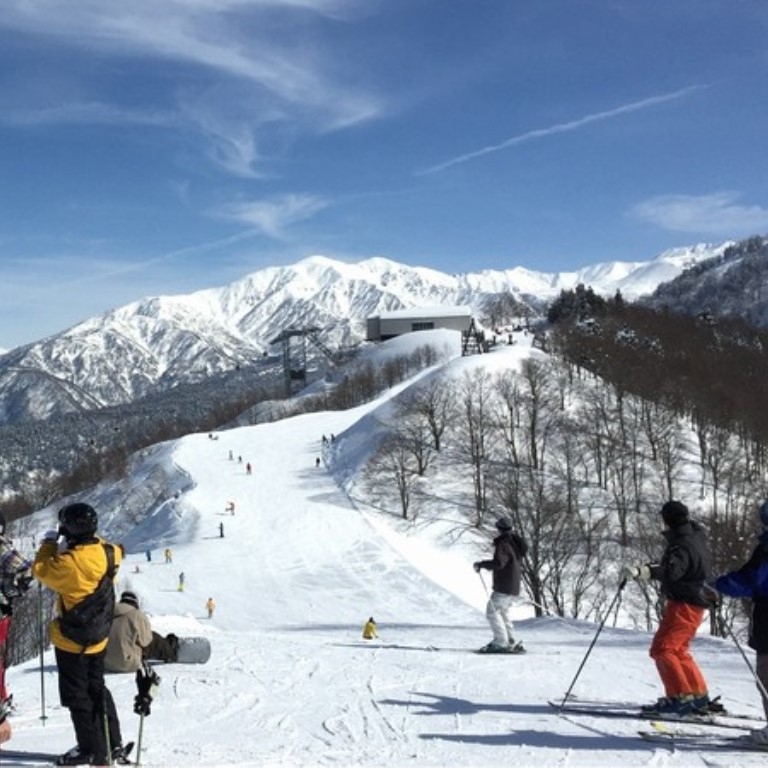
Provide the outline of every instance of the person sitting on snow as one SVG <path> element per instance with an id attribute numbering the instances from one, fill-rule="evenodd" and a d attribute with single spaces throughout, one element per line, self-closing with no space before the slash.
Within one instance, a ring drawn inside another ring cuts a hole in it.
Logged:
<path id="1" fill-rule="evenodd" d="M 364 639 L 369 640 L 376 638 L 378 638 L 377 627 L 373 617 L 371 616 L 364 626 L 362 635 Z"/>
<path id="2" fill-rule="evenodd" d="M 152 643 L 153 635 L 149 619 L 140 609 L 138 598 L 133 591 L 124 591 L 121 596 L 120 601 L 116 604 L 105 658 L 105 669 L 110 672 L 134 672 L 141 668 L 143 661 L 144 649 Z"/>

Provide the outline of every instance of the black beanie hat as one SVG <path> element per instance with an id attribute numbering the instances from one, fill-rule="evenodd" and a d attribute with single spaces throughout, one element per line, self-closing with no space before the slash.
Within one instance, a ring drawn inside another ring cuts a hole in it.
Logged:
<path id="1" fill-rule="evenodd" d="M 669 527 L 678 527 L 689 522 L 689 511 L 685 504 L 678 501 L 668 501 L 663 506 L 661 510 L 661 514 L 664 521 Z"/>
<path id="2" fill-rule="evenodd" d="M 137 597 L 135 593 L 131 591 L 124 591 L 121 596 L 120 602 L 125 603 L 139 609 L 139 602 Z"/>
<path id="3" fill-rule="evenodd" d="M 497 520 L 495 524 L 497 529 L 502 533 L 512 531 L 512 525 L 508 518 L 502 517 Z"/>

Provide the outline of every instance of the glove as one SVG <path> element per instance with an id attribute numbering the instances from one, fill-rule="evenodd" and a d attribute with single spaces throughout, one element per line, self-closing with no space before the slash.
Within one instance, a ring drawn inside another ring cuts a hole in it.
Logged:
<path id="1" fill-rule="evenodd" d="M 720 601 L 720 593 L 712 586 L 710 584 L 704 583 L 700 589 L 699 596 L 706 602 L 712 605 L 717 605 Z"/>
<path id="2" fill-rule="evenodd" d="M 149 665 L 145 665 L 143 669 L 136 670 L 136 682 L 138 693 L 134 699 L 134 713 L 141 716 L 149 716 L 151 713 L 151 704 L 153 700 L 152 694 L 154 687 L 160 684 L 160 678 L 154 670 Z"/>
<path id="3" fill-rule="evenodd" d="M 140 716 L 149 716 L 151 713 L 151 707 L 152 697 L 147 694 L 138 694 L 134 700 L 134 713 Z"/>
<path id="4" fill-rule="evenodd" d="M 473 564 L 473 569 L 476 570 L 474 571 L 479 573 L 481 569 L 481 565 L 479 561 L 474 563 Z"/>
<path id="5" fill-rule="evenodd" d="M 649 581 L 651 577 L 650 569 L 648 565 L 625 565 L 622 569 L 622 578 L 628 580 L 630 579 L 643 582 Z"/>

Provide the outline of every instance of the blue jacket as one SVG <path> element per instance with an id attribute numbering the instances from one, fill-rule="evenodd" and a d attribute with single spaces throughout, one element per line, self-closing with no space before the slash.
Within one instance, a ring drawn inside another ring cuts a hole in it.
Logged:
<path id="1" fill-rule="evenodd" d="M 746 563 L 740 568 L 717 578 L 713 586 L 721 593 L 731 597 L 752 599 L 752 612 L 749 637 L 749 646 L 759 653 L 768 653 L 768 532 L 760 535 L 760 542 Z"/>

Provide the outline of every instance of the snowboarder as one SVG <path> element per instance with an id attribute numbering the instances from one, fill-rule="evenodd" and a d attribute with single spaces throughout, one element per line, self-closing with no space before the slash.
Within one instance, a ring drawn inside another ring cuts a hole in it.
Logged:
<path id="1" fill-rule="evenodd" d="M 212 618 L 215 608 L 215 603 L 212 597 L 209 597 L 206 603 L 206 609 L 209 620 Z"/>
<path id="2" fill-rule="evenodd" d="M 707 585 L 704 589 L 704 598 L 714 600 L 718 592 L 731 597 L 750 599 L 752 611 L 749 632 L 748 645 L 756 651 L 755 673 L 762 686 L 760 690 L 765 716 L 768 721 L 768 699 L 765 694 L 768 689 L 768 500 L 764 500 L 759 509 L 759 518 L 762 530 L 758 535 L 758 544 L 747 561 L 738 569 L 725 574 L 716 579 L 713 586 L 716 591 L 713 595 Z M 758 744 L 768 746 L 768 727 L 750 730 L 750 738 Z"/>
<path id="3" fill-rule="evenodd" d="M 664 534 L 667 544 L 659 564 L 624 565 L 622 578 L 646 582 L 652 579 L 659 580 L 666 601 L 662 617 L 650 647 L 649 654 L 654 660 L 665 690 L 665 696 L 660 698 L 653 704 L 642 707 L 645 712 L 680 716 L 707 711 L 710 703 L 707 684 L 689 649 L 691 643 L 703 619 L 709 604 L 702 594 L 703 585 L 711 579 L 711 556 L 703 528 L 690 518 L 689 510 L 682 502 L 671 500 L 661 507 L 661 516 L 665 525 Z"/>
<path id="4" fill-rule="evenodd" d="M 58 516 L 59 528 L 47 532 L 38 550 L 33 565 L 33 577 L 58 594 L 58 615 L 50 624 L 50 638 L 54 646 L 59 676 L 59 693 L 62 706 L 69 708 L 77 742 L 76 746 L 56 759 L 56 765 L 77 765 L 88 763 L 103 765 L 121 760 L 125 757 L 119 723 L 113 699 L 104 681 L 104 661 L 106 652 L 108 628 L 103 640 L 84 645 L 66 636 L 72 634 L 63 619 L 65 611 L 70 612 L 90 594 L 95 592 L 103 577 L 110 572 L 110 551 L 114 562 L 114 571 L 118 568 L 122 559 L 122 547 L 109 545 L 96 536 L 98 517 L 93 507 L 84 503 L 73 503 L 61 509 Z M 106 719 L 109 733 L 105 735 L 104 720 Z M 59 545 L 59 538 L 64 538 L 63 550 Z M 107 744 L 111 746 L 111 755 L 107 754 Z"/>
<path id="5" fill-rule="evenodd" d="M 516 642 L 514 638 L 514 627 L 511 613 L 515 599 L 520 593 L 521 571 L 521 561 L 528 549 L 527 544 L 522 536 L 512 532 L 512 523 L 505 517 L 500 517 L 495 524 L 499 534 L 493 541 L 494 547 L 493 557 L 489 560 L 477 561 L 472 565 L 478 574 L 482 568 L 493 571 L 492 591 L 489 597 L 486 609 L 486 616 L 493 633 L 492 641 L 479 650 L 488 653 L 522 653 L 524 649 L 521 642 Z"/>
<path id="6" fill-rule="evenodd" d="M 11 727 L 6 717 L 10 708 L 10 699 L 7 691 L 5 676 L 6 645 L 15 600 L 28 590 L 33 579 L 31 570 L 32 564 L 15 549 L 10 539 L 6 535 L 6 520 L 0 512 L 0 744 L 11 738 Z"/>
<path id="7" fill-rule="evenodd" d="M 185 581 L 185 576 L 184 572 L 179 573 L 178 591 L 182 592 L 184 591 Z"/>
<path id="8" fill-rule="evenodd" d="M 140 609 L 137 595 L 131 591 L 124 591 L 116 605 L 108 642 L 105 660 L 105 669 L 110 672 L 135 672 L 142 667 L 144 650 L 152 641 L 153 637 L 149 618 Z"/>
<path id="9" fill-rule="evenodd" d="M 377 626 L 375 622 L 373 617 L 370 617 L 364 626 L 362 634 L 363 639 L 370 640 L 378 637 Z"/>
<path id="10" fill-rule="evenodd" d="M 170 548 L 166 548 L 164 552 L 165 562 L 168 563 L 172 563 L 173 561 L 172 552 Z"/>

